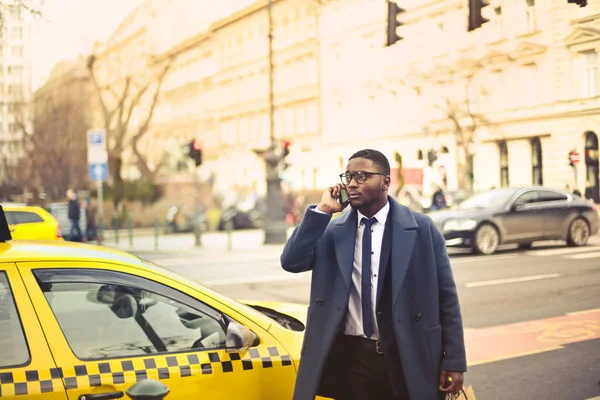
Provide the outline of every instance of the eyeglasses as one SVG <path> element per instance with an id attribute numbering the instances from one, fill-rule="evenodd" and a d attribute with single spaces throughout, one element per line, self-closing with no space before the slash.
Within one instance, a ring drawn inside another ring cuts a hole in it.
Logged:
<path id="1" fill-rule="evenodd" d="M 342 184 L 346 185 L 350 184 L 353 178 L 358 184 L 365 183 L 370 175 L 377 175 L 388 176 L 384 173 L 364 171 L 357 171 L 353 173 L 346 172 L 339 175 L 341 180 Z"/>

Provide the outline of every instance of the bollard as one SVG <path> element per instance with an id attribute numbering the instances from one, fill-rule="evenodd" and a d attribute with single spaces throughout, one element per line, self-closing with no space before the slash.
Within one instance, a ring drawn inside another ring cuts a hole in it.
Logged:
<path id="1" fill-rule="evenodd" d="M 129 218 L 129 243 L 130 247 L 133 247 L 133 218 L 131 215 Z"/>
<path id="2" fill-rule="evenodd" d="M 97 239 L 98 245 L 101 245 L 103 240 L 103 236 L 104 220 L 105 219 L 101 218 L 99 220 L 99 229 L 97 235 Z"/>
<path id="3" fill-rule="evenodd" d="M 114 236 L 115 244 L 119 244 L 119 221 L 118 216 L 115 216 L 113 219 L 114 232 Z"/>
<path id="4" fill-rule="evenodd" d="M 159 233 L 158 228 L 159 230 L 158 218 L 155 218 L 154 225 L 154 249 L 157 250 L 158 248 L 158 237 Z"/>
<path id="5" fill-rule="evenodd" d="M 228 250 L 232 250 L 232 238 L 233 224 L 233 220 L 231 217 L 227 222 L 226 220 L 227 239 L 227 248 Z"/>

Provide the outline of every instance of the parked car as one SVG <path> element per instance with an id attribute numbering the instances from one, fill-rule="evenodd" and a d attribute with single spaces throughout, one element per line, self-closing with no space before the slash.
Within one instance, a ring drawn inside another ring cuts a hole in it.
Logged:
<path id="1" fill-rule="evenodd" d="M 466 247 L 479 254 L 493 254 L 499 245 L 515 243 L 522 248 L 529 248 L 534 241 L 549 240 L 565 240 L 570 246 L 582 246 L 587 244 L 589 237 L 598 233 L 599 221 L 596 206 L 568 192 L 536 186 L 524 188 L 502 188 L 479 193 L 463 201 L 454 209 L 431 212 L 430 216 L 446 240 L 447 246 Z"/>
<path id="2" fill-rule="evenodd" d="M 208 227 L 205 209 L 201 211 L 195 219 L 195 215 L 176 206 L 171 206 L 167 211 L 164 230 L 165 234 L 194 232 L 194 224 L 199 225 L 201 231 L 207 231 Z"/>
<path id="3" fill-rule="evenodd" d="M 148 379 L 159 380 L 170 389 L 169 400 L 187 400 L 207 396 L 216 400 L 236 399 L 275 400 L 292 398 L 300 356 L 307 310 L 307 306 L 254 301 L 247 305 L 226 297 L 184 277 L 127 253 L 86 244 L 66 242 L 49 242 L 1 241 L 8 237 L 8 227 L 0 224 L 0 329 L 10 334 L 0 335 L 0 396 L 11 398 L 59 400 L 91 398 L 118 399 L 137 382 Z"/>
<path id="4" fill-rule="evenodd" d="M 42 208 L 37 206 L 30 206 L 4 203 L 2 204 L 7 221 L 14 239 L 23 240 L 63 240 L 61 229 L 58 221 L 48 212 Z"/>

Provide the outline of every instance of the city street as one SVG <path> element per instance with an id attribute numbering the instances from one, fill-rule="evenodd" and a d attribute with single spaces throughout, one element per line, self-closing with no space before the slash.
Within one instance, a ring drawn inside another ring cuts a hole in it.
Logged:
<path id="1" fill-rule="evenodd" d="M 466 383 L 473 385 L 478 399 L 562 399 L 585 400 L 600 397 L 600 277 L 600 240 L 595 236 L 588 247 L 571 248 L 552 242 L 539 245 L 528 251 L 505 249 L 492 256 L 475 256 L 451 249 L 451 260 L 463 311 L 469 370 Z M 309 294 L 310 274 L 290 274 L 281 269 L 278 259 L 282 246 L 261 246 L 262 235 L 258 231 L 234 232 L 231 241 L 232 250 L 227 250 L 227 236 L 220 233 L 208 234 L 203 237 L 204 248 L 195 249 L 191 235 L 161 237 L 159 251 L 153 251 L 153 238 L 137 237 L 133 252 L 237 299 L 259 299 L 306 303 Z M 127 249 L 128 243 L 121 243 L 119 247 Z"/>

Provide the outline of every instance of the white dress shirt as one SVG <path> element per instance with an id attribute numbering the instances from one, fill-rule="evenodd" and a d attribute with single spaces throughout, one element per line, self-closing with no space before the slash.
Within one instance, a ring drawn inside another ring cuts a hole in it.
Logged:
<path id="1" fill-rule="evenodd" d="M 345 335 L 366 337 L 363 330 L 362 317 L 362 302 L 361 298 L 362 274 L 362 242 L 365 225 L 361 223 L 362 218 L 367 218 L 357 210 L 358 215 L 357 228 L 357 232 L 355 244 L 352 276 L 348 310 L 345 320 L 344 331 Z M 378 277 L 380 270 L 380 260 L 385 226 L 389 212 L 390 207 L 388 202 L 378 213 L 373 216 L 378 220 L 372 226 L 371 285 L 371 298 L 374 333 L 370 338 L 376 341 L 380 339 L 376 317 L 376 305 L 377 297 Z M 316 206 L 313 211 L 323 213 Z"/>

